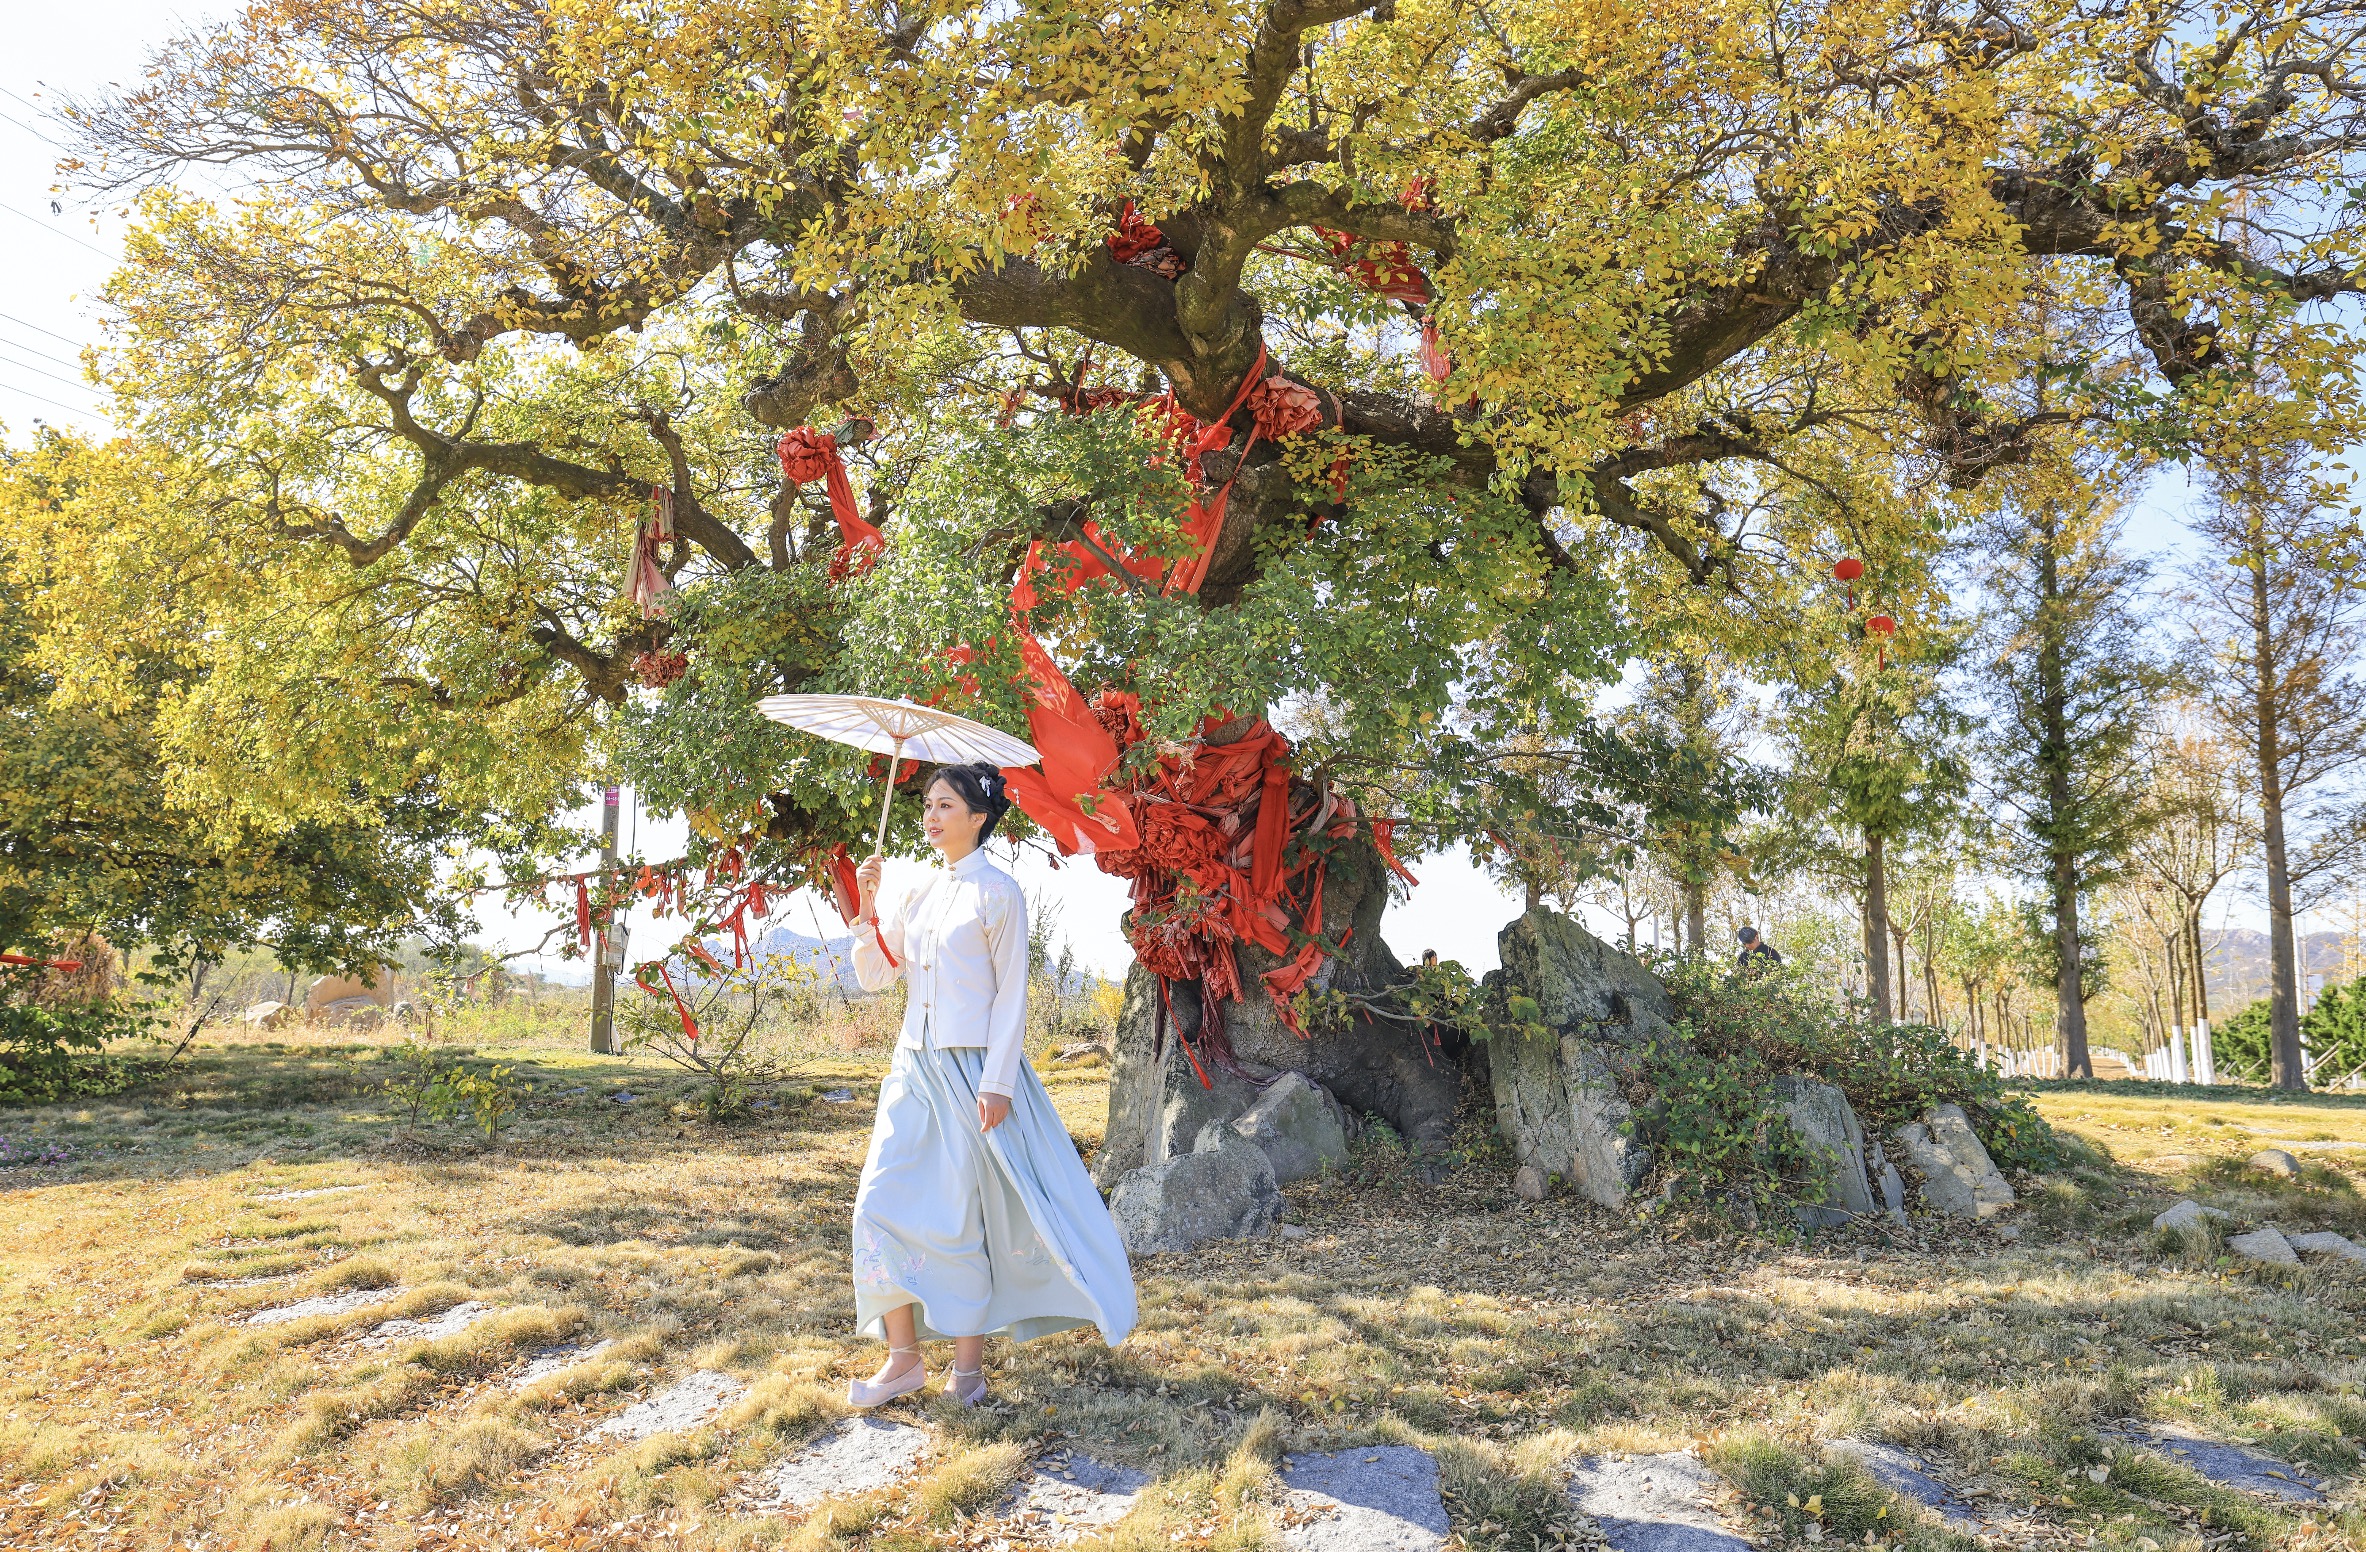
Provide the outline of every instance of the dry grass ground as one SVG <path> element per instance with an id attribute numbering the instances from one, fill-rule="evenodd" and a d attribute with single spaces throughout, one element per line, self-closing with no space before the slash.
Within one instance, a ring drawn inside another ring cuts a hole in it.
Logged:
<path id="1" fill-rule="evenodd" d="M 69 1162 L 0 1173 L 0 1546 L 116 1548 L 793 1547 L 812 1551 L 990 1545 L 974 1522 L 1036 1447 L 1058 1441 L 1153 1473 L 1154 1490 L 1099 1546 L 1274 1546 L 1272 1464 L 1285 1449 L 1410 1442 L 1438 1455 L 1461 1543 L 1524 1549 L 1593 1539 L 1562 1505 L 1560 1477 L 1573 1454 L 1701 1444 L 1767 1544 L 1837 1541 L 1936 1552 L 1968 1546 L 1821 1448 L 1847 1434 L 1902 1443 L 2012 1521 L 2011 1543 L 2134 1552 L 2365 1547 L 2366 1278 L 2317 1267 L 2278 1276 L 2227 1265 L 2212 1244 L 2156 1243 L 2149 1217 L 2187 1191 L 2253 1219 L 2366 1231 L 2360 1151 L 2318 1150 L 2298 1183 L 2239 1167 L 2264 1138 L 2366 1139 L 2366 1102 L 2237 1100 L 2119 1085 L 2041 1086 L 2040 1104 L 2092 1149 L 2030 1189 L 2006 1236 L 1987 1228 L 1784 1242 L 1511 1197 L 1507 1169 L 1474 1121 L 1465 1166 L 1427 1186 L 1384 1146 L 1361 1153 L 1349 1175 L 1292 1192 L 1294 1236 L 1142 1262 L 1142 1329 L 1115 1353 L 1081 1332 L 996 1352 L 994 1408 L 915 1407 L 939 1444 L 916 1479 L 811 1520 L 751 1512 L 746 1492 L 765 1469 L 841 1414 L 843 1383 L 877 1356 L 850 1336 L 845 1225 L 883 1051 L 833 1054 L 746 1125 L 711 1125 L 666 1071 L 579 1054 L 522 1022 L 496 1050 L 538 1086 L 497 1144 L 450 1126 L 408 1136 L 377 1091 L 379 1048 L 335 1034 L 201 1047 L 181 1071 L 115 1100 L 0 1115 L 17 1155 L 63 1146 Z M 2125 1450 L 2098 1425 L 2133 1418 L 2181 1422 L 2303 1462 L 2337 1482 L 2332 1509 L 2285 1510 Z M 708 1426 L 635 1444 L 593 1436 L 598 1422 L 696 1368 L 729 1371 L 750 1388 Z M 473 1298 L 503 1311 L 450 1339 L 367 1349 L 356 1338 L 392 1314 L 425 1314 Z M 373 1286 L 403 1289 L 392 1306 L 260 1328 L 244 1315 L 310 1294 Z M 1102 1070 L 1044 1063 L 1046 1079 L 1081 1141 L 1098 1140 Z M 595 1335 L 614 1342 L 598 1359 L 520 1392 L 508 1382 L 534 1348 Z"/>

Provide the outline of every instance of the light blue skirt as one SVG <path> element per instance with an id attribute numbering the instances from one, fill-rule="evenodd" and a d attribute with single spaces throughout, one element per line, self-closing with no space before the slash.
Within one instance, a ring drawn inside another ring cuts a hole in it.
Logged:
<path id="1" fill-rule="evenodd" d="M 883 1339 L 885 1313 L 914 1303 L 920 1340 L 999 1334 L 1020 1342 L 1091 1324 L 1113 1348 L 1129 1334 L 1138 1315 L 1135 1287 L 1119 1233 L 1037 1075 L 1022 1059 L 1009 1116 L 989 1134 L 978 1127 L 977 1096 L 985 1049 L 928 1045 L 897 1049 L 880 1094 L 874 1129 L 852 1216 L 853 1270 L 859 1330 Z"/>

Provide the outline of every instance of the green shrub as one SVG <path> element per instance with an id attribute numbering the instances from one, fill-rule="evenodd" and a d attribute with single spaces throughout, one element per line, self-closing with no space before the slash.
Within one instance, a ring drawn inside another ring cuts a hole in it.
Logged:
<path id="1" fill-rule="evenodd" d="M 138 1081 L 144 1069 L 131 1057 L 105 1054 L 111 1042 L 146 1034 L 149 1019 L 145 1011 L 104 1003 L 53 1007 L 21 1002 L 0 1002 L 0 1102 L 46 1102 L 70 1097 L 119 1093 Z"/>
<path id="2" fill-rule="evenodd" d="M 2262 997 L 2213 1027 L 2211 1043 L 2214 1066 L 2221 1075 L 2234 1077 L 2246 1082 L 2264 1084 L 2272 1079 L 2270 999 Z"/>
<path id="3" fill-rule="evenodd" d="M 1828 1165 L 1811 1157 L 1782 1114 L 1773 1091 L 1775 1078 L 1795 1074 L 1831 1083 L 1844 1093 L 1869 1135 L 1883 1135 L 1942 1101 L 1959 1104 L 2001 1168 L 2051 1168 L 2062 1160 L 2055 1135 L 2026 1100 L 2007 1092 L 2002 1077 L 1950 1043 L 1943 1030 L 1884 1022 L 1790 969 L 1741 972 L 1698 959 L 1663 958 L 1651 965 L 1674 999 L 1679 1040 L 1647 1046 L 1622 1076 L 1642 1134 L 1672 1173 L 1676 1193 L 1714 1201 L 1744 1195 L 1761 1206 L 1821 1180 Z"/>

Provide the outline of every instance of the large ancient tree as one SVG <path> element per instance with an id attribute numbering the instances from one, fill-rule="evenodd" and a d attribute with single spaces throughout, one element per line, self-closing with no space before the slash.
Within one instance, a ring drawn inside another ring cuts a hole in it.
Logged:
<path id="1" fill-rule="evenodd" d="M 719 835 L 756 825 L 786 849 L 852 833 L 862 774 L 755 725 L 747 701 L 790 685 L 967 692 L 938 654 L 970 642 L 979 702 L 1015 719 L 1006 594 L 1033 539 L 1196 566 L 1196 590 L 1127 575 L 1047 601 L 1034 622 L 1077 684 L 1133 687 L 1154 740 L 1190 740 L 1209 711 L 1296 707 L 1300 763 L 1444 830 L 1507 739 L 1558 736 L 1633 646 L 1626 585 L 1697 586 L 1752 644 L 1782 633 L 1795 583 L 1846 551 L 1880 565 L 1886 523 L 1920 523 L 1898 481 L 1969 483 L 2070 419 L 2170 436 L 2214 434 L 2243 415 L 2248 351 L 2271 350 L 2303 397 L 2324 386 L 2360 246 L 2357 5 L 1830 0 L 1784 6 L 1270 0 L 960 7 L 689 0 L 665 7 L 275 0 L 166 48 L 132 90 L 80 104 L 79 188 L 148 203 L 114 296 L 125 326 L 112 366 L 138 432 L 179 459 L 171 562 L 129 568 L 125 598 L 167 573 L 215 610 L 210 677 L 180 710 L 182 780 L 226 802 L 298 817 L 435 773 L 513 799 L 560 786 L 595 737 Z M 771 442 L 803 424 L 840 428 L 890 552 L 869 574 L 835 579 L 820 490 L 783 486 Z M 671 497 L 673 599 L 653 618 L 622 604 L 618 578 L 654 486 Z M 1377 870 L 1362 850 L 1327 876 L 1357 930 L 1339 972 L 1371 991 L 1395 975 L 1376 936 Z M 1410 1074 L 1370 1088 L 1374 1107 L 1433 1132 L 1446 1091 L 1408 1066 L 1417 1047 L 1360 1025 L 1332 1036 Z M 1272 377 L 1301 430 L 1278 438 L 1241 391 Z M 1222 523 L 1195 556 L 1191 494 L 1229 487 Z M 634 679 L 669 679 L 688 660 L 660 715 L 631 710 Z M 1316 1058 L 1251 1028 L 1268 1057 Z"/>

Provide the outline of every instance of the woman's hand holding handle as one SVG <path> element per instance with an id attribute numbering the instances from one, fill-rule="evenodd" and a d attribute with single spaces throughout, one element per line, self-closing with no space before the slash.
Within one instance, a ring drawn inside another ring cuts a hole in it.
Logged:
<path id="1" fill-rule="evenodd" d="M 875 852 L 858 867 L 857 875 L 860 898 L 856 920 L 858 924 L 871 924 L 877 920 L 877 895 L 883 869 L 883 858 Z"/>
<path id="2" fill-rule="evenodd" d="M 1010 1098 L 997 1093 L 981 1093 L 978 1098 L 979 1120 L 981 1132 L 990 1132 L 1007 1118 L 1012 1108 Z"/>

